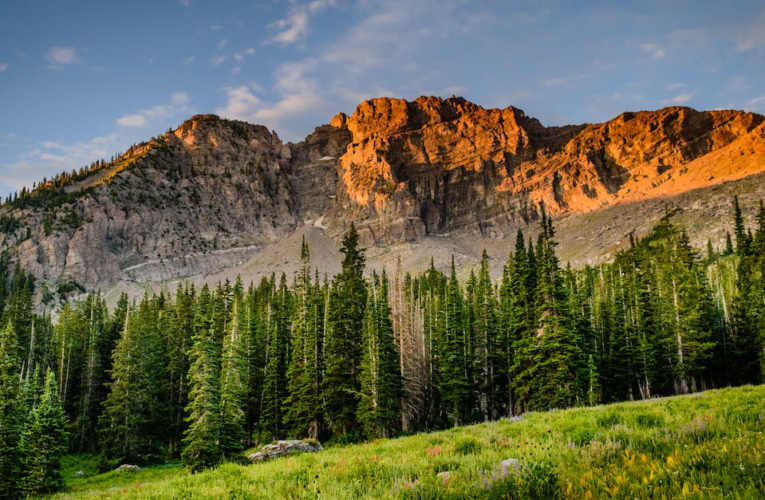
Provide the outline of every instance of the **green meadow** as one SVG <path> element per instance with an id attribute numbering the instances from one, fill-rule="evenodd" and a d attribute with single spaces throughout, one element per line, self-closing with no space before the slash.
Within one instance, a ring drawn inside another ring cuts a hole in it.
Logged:
<path id="1" fill-rule="evenodd" d="M 145 468 L 139 473 L 121 472 L 98 473 L 97 456 L 68 456 L 63 463 L 67 489 L 51 498 L 323 498 L 332 499 L 397 498 L 764 498 L 765 488 L 765 386 L 747 386 L 652 400 L 527 414 L 522 417 L 356 445 L 326 447 L 321 453 L 296 455 L 258 464 L 230 463 L 193 475 L 177 463 Z"/>

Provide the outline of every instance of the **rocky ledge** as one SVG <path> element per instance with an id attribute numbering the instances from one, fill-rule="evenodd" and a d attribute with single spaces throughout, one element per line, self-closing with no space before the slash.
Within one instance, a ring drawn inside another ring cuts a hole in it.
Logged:
<path id="1" fill-rule="evenodd" d="M 251 454 L 248 458 L 251 462 L 255 463 L 288 455 L 294 453 L 315 453 L 323 450 L 322 446 L 318 441 L 312 440 L 288 440 L 286 441 L 279 441 L 262 447 L 260 451 Z"/>

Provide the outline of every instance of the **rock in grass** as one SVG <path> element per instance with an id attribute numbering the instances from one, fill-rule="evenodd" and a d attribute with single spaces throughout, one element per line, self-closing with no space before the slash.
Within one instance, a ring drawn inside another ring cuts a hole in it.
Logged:
<path id="1" fill-rule="evenodd" d="M 84 472 L 80 470 L 81 471 L 77 471 L 74 473 L 74 477 L 78 478 L 82 478 L 84 476 Z"/>
<path id="2" fill-rule="evenodd" d="M 279 457 L 294 453 L 314 453 L 322 451 L 323 447 L 318 441 L 312 440 L 286 440 L 263 446 L 261 450 L 250 455 L 248 459 L 254 463 Z"/>
<path id="3" fill-rule="evenodd" d="M 503 469 L 509 469 L 512 467 L 516 470 L 520 468 L 520 464 L 518 460 L 514 458 L 510 458 L 500 462 L 500 467 Z"/>
<path id="4" fill-rule="evenodd" d="M 125 472 L 136 473 L 141 472 L 141 468 L 139 466 L 127 464 L 123 464 L 118 467 L 118 468 L 114 470 L 117 472 Z"/>

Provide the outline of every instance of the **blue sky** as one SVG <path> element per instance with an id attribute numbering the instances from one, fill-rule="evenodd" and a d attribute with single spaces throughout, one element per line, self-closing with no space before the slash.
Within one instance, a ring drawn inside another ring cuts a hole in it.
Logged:
<path id="1" fill-rule="evenodd" d="M 299 140 L 340 111 L 350 112 L 364 99 L 377 96 L 415 98 L 420 95 L 462 96 L 486 107 L 518 106 L 547 125 L 604 121 L 626 110 L 655 109 L 678 103 L 700 109 L 735 108 L 765 113 L 765 4 L 762 0 L 692 1 L 679 0 L 597 1 L 323 0 L 265 1 L 157 0 L 150 1 L 26 0 L 0 2 L 0 193 L 4 194 L 65 169 L 78 168 L 173 127 L 195 113 L 214 113 L 270 126 L 285 140 Z"/>

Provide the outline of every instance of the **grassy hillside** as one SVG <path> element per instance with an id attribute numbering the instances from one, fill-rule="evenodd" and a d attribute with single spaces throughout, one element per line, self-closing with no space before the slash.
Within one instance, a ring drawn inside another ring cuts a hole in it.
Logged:
<path id="1" fill-rule="evenodd" d="M 730 496 L 734 498 L 765 498 L 765 386 L 749 386 L 639 402 L 530 414 L 518 418 L 354 446 L 328 448 L 318 454 L 294 456 L 256 465 L 225 464 L 217 469 L 193 475 L 173 463 L 135 473 L 109 473 L 96 476 L 97 460 L 93 457 L 69 457 L 64 466 L 69 490 L 53 498 L 395 498 L 711 498 Z M 516 458 L 520 466 L 501 467 L 501 461 Z M 84 477 L 74 478 L 76 470 L 84 470 Z"/>

